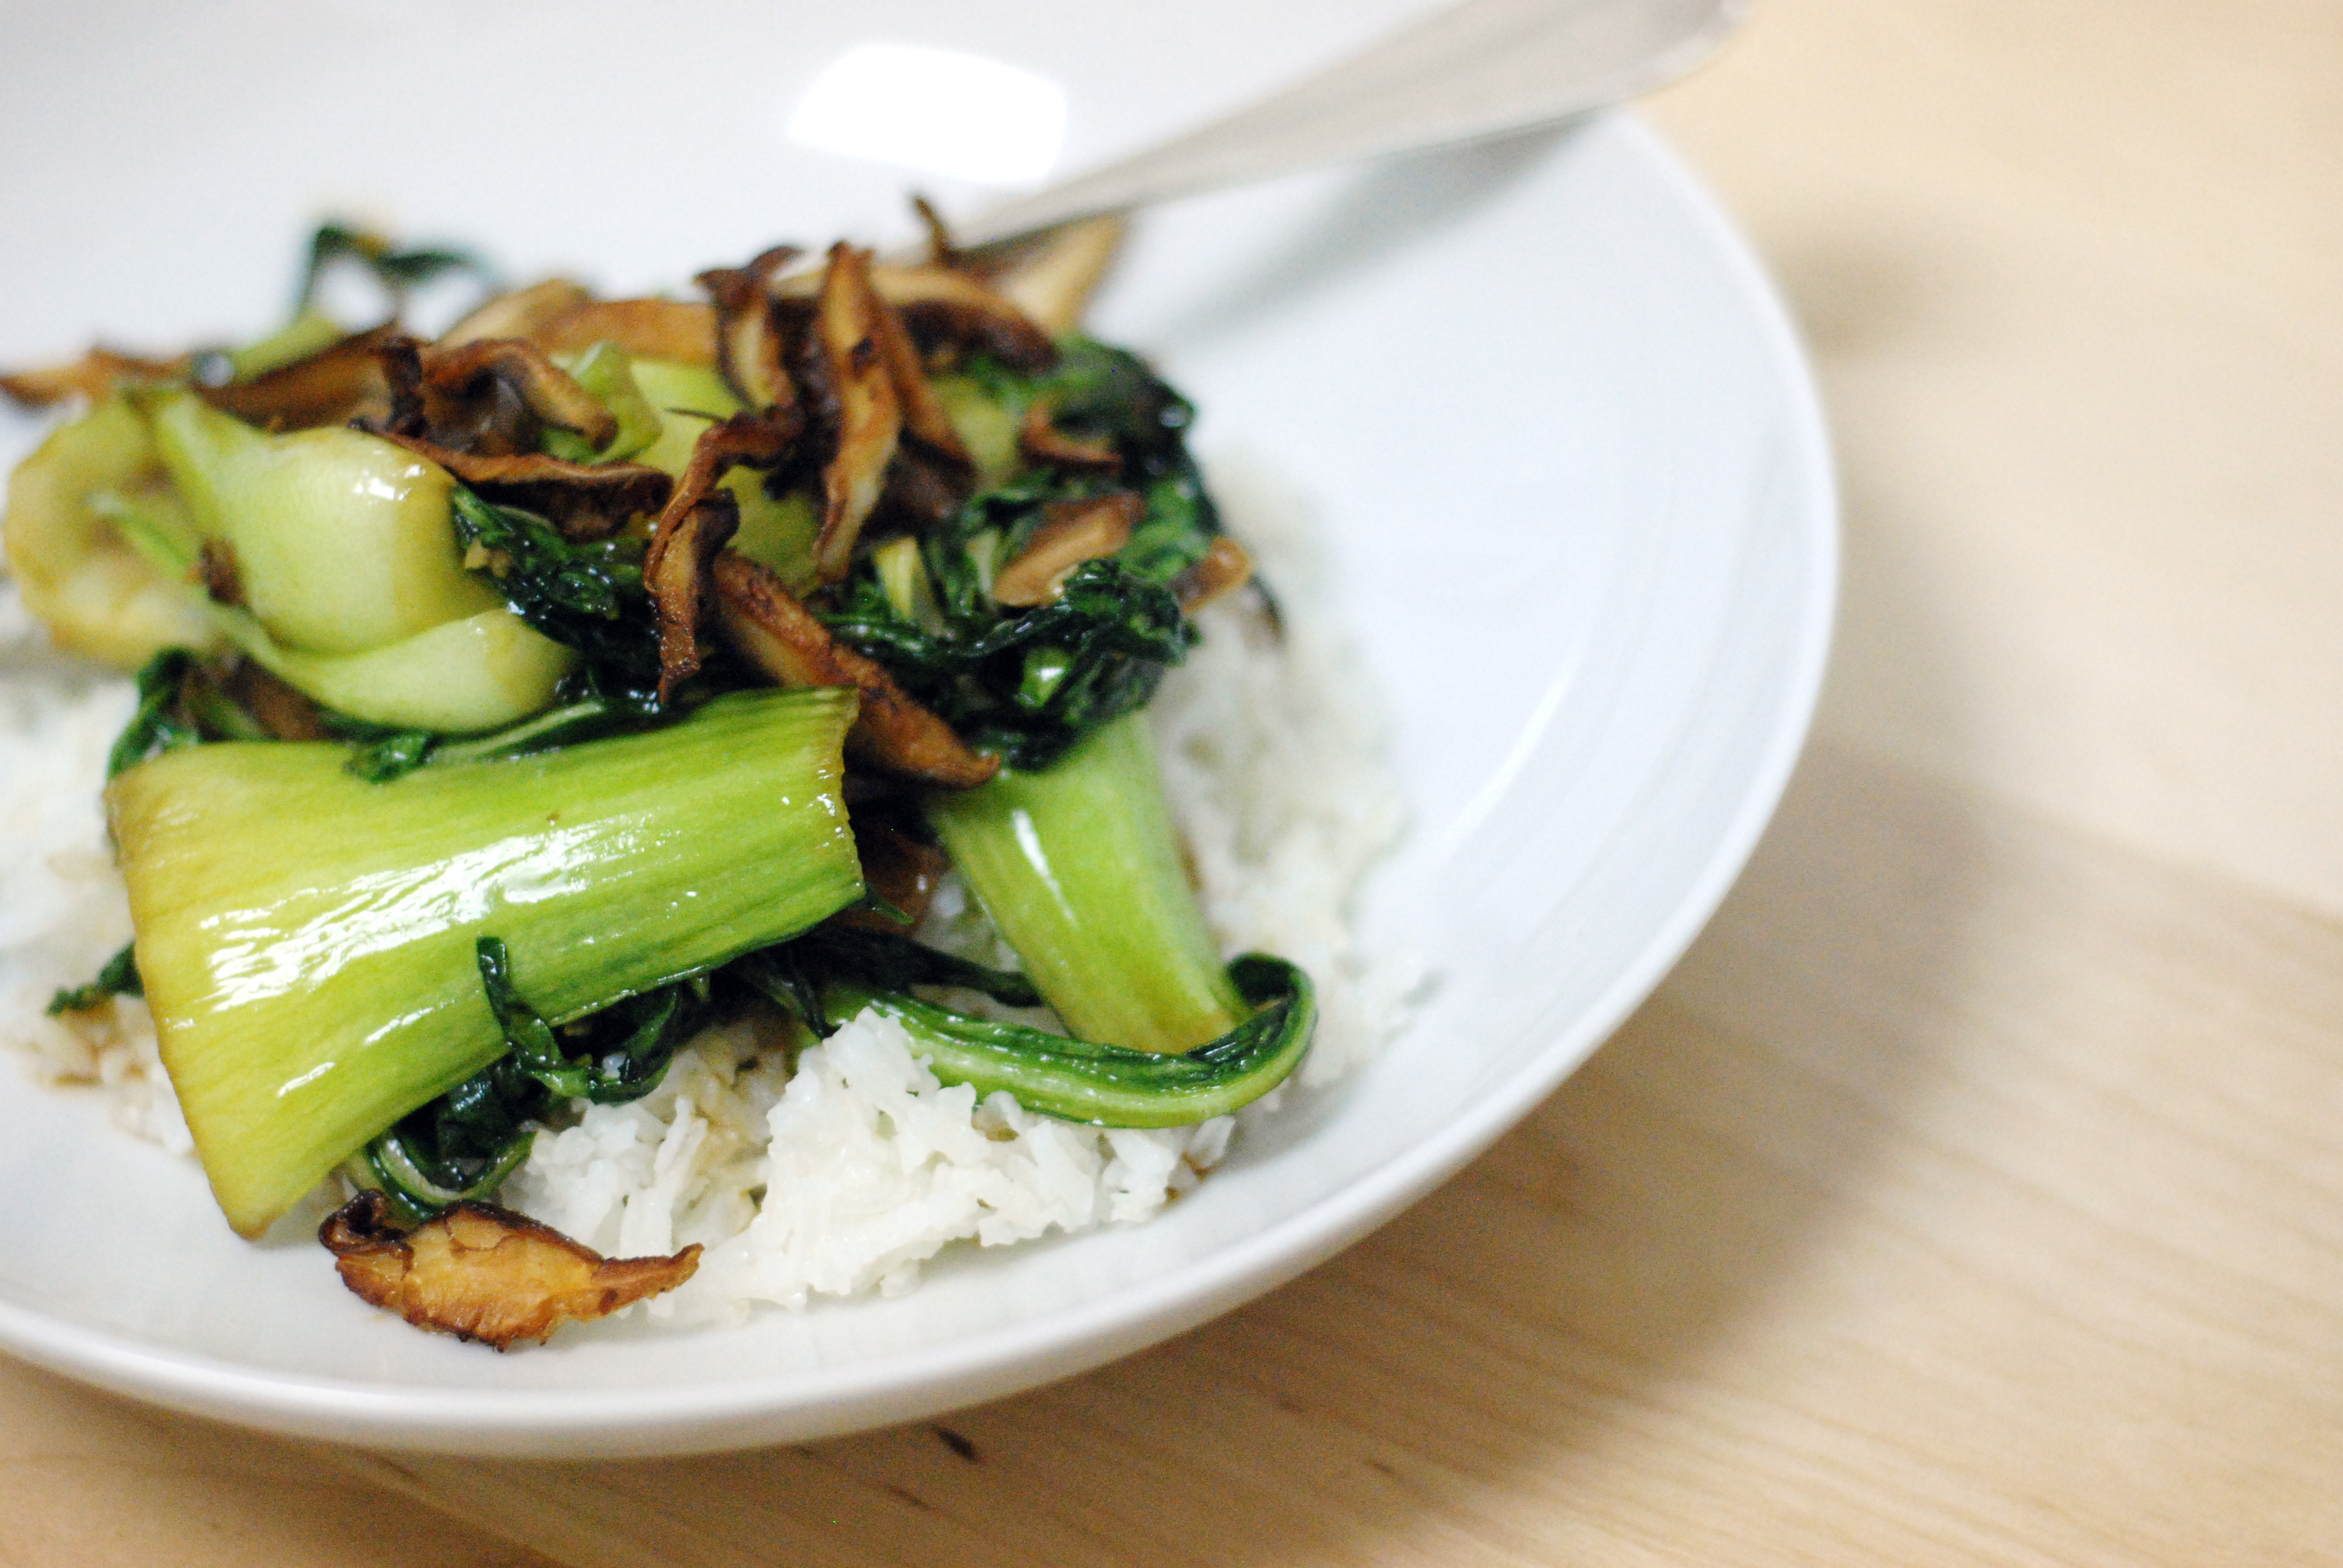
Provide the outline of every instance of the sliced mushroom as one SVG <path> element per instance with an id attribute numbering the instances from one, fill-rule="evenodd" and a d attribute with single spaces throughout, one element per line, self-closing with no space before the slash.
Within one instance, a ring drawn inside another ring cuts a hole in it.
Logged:
<path id="1" fill-rule="evenodd" d="M 871 290 L 869 253 L 841 243 L 832 246 L 815 306 L 815 339 L 835 414 L 836 447 L 823 473 L 825 516 L 815 547 L 815 566 L 822 582 L 838 582 L 847 575 L 857 538 L 880 495 L 902 429 L 902 408 L 879 342 L 880 305 Z"/>
<path id="2" fill-rule="evenodd" d="M 644 581 L 652 599 L 659 628 L 660 665 L 659 697 L 663 702 L 700 668 L 697 632 L 709 566 L 713 555 L 739 531 L 739 515 L 737 498 L 727 489 L 708 489 L 674 525 L 661 529 L 646 561 Z"/>
<path id="3" fill-rule="evenodd" d="M 453 348 L 434 345 L 420 349 L 418 359 L 427 419 L 437 428 L 432 402 L 437 398 L 465 402 L 477 398 L 490 381 L 502 385 L 541 424 L 570 430 L 597 448 L 605 447 L 618 435 L 617 417 L 600 401 L 551 361 L 543 348 L 520 337 L 476 340 Z"/>
<path id="4" fill-rule="evenodd" d="M 999 758 L 972 751 L 943 720 L 909 696 L 881 666 L 837 640 L 769 568 L 727 549 L 716 555 L 713 571 L 719 628 L 731 647 L 782 686 L 854 686 L 861 694 L 860 710 L 847 744 L 859 759 L 880 769 L 946 788 L 969 789 L 990 779 L 1000 767 Z"/>
<path id="5" fill-rule="evenodd" d="M 952 517 L 969 495 L 970 471 L 919 447 L 900 450 L 888 473 L 880 498 L 870 519 L 869 529 L 892 533 L 922 533 Z"/>
<path id="6" fill-rule="evenodd" d="M 489 1343 L 501 1352 L 522 1341 L 544 1341 L 561 1322 L 596 1319 L 682 1284 L 695 1273 L 701 1247 L 689 1245 L 671 1256 L 608 1260 L 541 1223 L 489 1203 L 460 1202 L 423 1225 L 403 1232 L 390 1222 L 387 1203 L 379 1192 L 363 1192 L 323 1222 L 318 1239 L 337 1257 L 337 1269 L 347 1288 L 372 1304 L 397 1312 L 416 1327 Z"/>
<path id="7" fill-rule="evenodd" d="M 964 272 L 940 267 L 905 268 L 889 266 L 873 268 L 873 287 L 901 312 L 913 338 L 926 348 L 981 349 L 1021 374 L 1041 374 L 1055 367 L 1059 355 L 1050 334 L 1011 301 Z"/>
<path id="8" fill-rule="evenodd" d="M 1232 538 L 1224 534 L 1214 536 L 1205 556 L 1172 581 L 1183 614 L 1192 614 L 1251 579 L 1253 568 L 1250 555 Z"/>
<path id="9" fill-rule="evenodd" d="M 950 862 L 941 851 L 882 821 L 857 818 L 854 829 L 867 890 L 905 915 L 915 926 L 924 916 Z M 840 924 L 900 935 L 905 925 L 873 909 L 854 908 L 832 918 Z"/>
<path id="10" fill-rule="evenodd" d="M 785 457 L 798 431 L 791 420 L 742 413 L 709 427 L 699 435 L 685 469 L 656 521 L 645 565 L 645 581 L 659 612 L 662 699 L 699 668 L 698 626 L 709 557 L 738 530 L 738 503 L 717 484 L 735 465 L 770 468 Z"/>
<path id="11" fill-rule="evenodd" d="M 419 346 L 401 334 L 393 323 L 344 337 L 317 352 L 245 381 L 196 390 L 212 406 L 262 428 L 277 431 L 307 429 L 361 420 L 377 424 L 391 419 L 399 400 L 407 362 Z"/>
<path id="12" fill-rule="evenodd" d="M 208 598 L 221 605 L 238 608 L 245 603 L 238 566 L 232 547 L 225 540 L 206 538 L 199 544 L 193 578 Z"/>
<path id="13" fill-rule="evenodd" d="M 488 455 L 458 452 L 417 437 L 386 433 L 386 437 L 448 469 L 456 477 L 488 499 L 535 512 L 553 522 L 567 538 L 582 541 L 608 538 L 636 517 L 659 512 L 670 497 L 676 481 L 660 470 L 636 463 L 579 464 L 540 453 Z"/>
<path id="14" fill-rule="evenodd" d="M 914 192 L 910 198 L 914 210 L 927 234 L 930 251 L 929 265 L 958 268 L 963 265 L 961 252 L 941 214 L 924 195 Z"/>
<path id="15" fill-rule="evenodd" d="M 1023 374 L 1040 374 L 1057 364 L 1057 350 L 1049 334 L 1010 300 L 969 272 L 937 265 L 910 266 L 880 263 L 868 266 L 869 281 L 874 292 L 900 313 L 910 335 L 920 350 L 981 350 Z M 819 292 L 826 274 L 800 273 L 772 284 L 773 291 L 784 297 L 808 297 Z"/>
<path id="16" fill-rule="evenodd" d="M 333 739 L 319 704 L 252 660 L 238 658 L 216 683 L 230 699 L 247 712 L 272 737 L 280 740 L 311 741 Z"/>
<path id="17" fill-rule="evenodd" d="M 1132 530 L 1144 516 L 1144 503 L 1135 492 L 1121 492 L 1091 499 L 1054 502 L 1044 508 L 1044 520 L 1016 556 L 1000 568 L 992 583 L 992 597 L 1001 605 L 1022 608 L 1051 602 L 1060 597 L 1065 578 L 1083 562 L 1113 555 L 1128 543 Z"/>
<path id="18" fill-rule="evenodd" d="M 711 367 L 719 367 L 717 313 L 709 305 L 654 297 L 610 301 L 590 301 L 523 335 L 552 355 L 579 354 L 602 342 L 609 342 L 634 357 L 667 359 Z"/>
<path id="19" fill-rule="evenodd" d="M 1001 270 L 988 278 L 991 286 L 1052 337 L 1073 330 L 1079 325 L 1089 300 L 1119 248 L 1127 226 L 1121 216 L 1108 216 L 1076 221 L 1053 230 L 1015 253 Z"/>
<path id="20" fill-rule="evenodd" d="M 1115 473 L 1121 467 L 1121 458 L 1108 439 L 1076 437 L 1059 430 L 1053 423 L 1053 410 L 1046 399 L 1037 399 L 1027 410 L 1020 425 L 1018 439 L 1020 452 L 1030 461 L 1084 471 Z"/>
<path id="21" fill-rule="evenodd" d="M 895 307 L 880 297 L 872 313 L 873 337 L 900 406 L 903 433 L 967 477 L 973 477 L 974 463 L 930 381 L 920 353 Z"/>
<path id="22" fill-rule="evenodd" d="M 567 279 L 552 278 L 529 286 L 502 294 L 487 300 L 437 338 L 438 347 L 451 349 L 477 342 L 502 338 L 534 338 L 549 325 L 577 311 L 590 301 L 592 296 L 581 286 Z"/>
<path id="23" fill-rule="evenodd" d="M 0 376 L 0 394 L 26 409 L 45 408 L 77 396 L 92 403 L 104 399 L 119 384 L 177 379 L 189 374 L 193 361 L 186 355 L 169 359 L 148 359 L 95 347 L 73 363 Z"/>
<path id="24" fill-rule="evenodd" d="M 715 302 L 715 339 L 719 369 L 751 410 L 795 405 L 798 397 L 788 367 L 788 343 L 769 287 L 779 272 L 801 254 L 796 246 L 779 246 L 763 252 L 743 268 L 715 268 L 699 274 L 697 280 Z"/>

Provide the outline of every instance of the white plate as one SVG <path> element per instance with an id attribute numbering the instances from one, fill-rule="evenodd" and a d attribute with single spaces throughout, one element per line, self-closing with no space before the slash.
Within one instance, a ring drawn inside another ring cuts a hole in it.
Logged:
<path id="1" fill-rule="evenodd" d="M 1200 1322 L 1309 1268 L 1423 1194 L 1535 1105 L 1645 996 L 1707 918 L 1754 844 L 1800 747 L 1825 659 L 1835 570 L 1835 508 L 1825 437 L 1797 346 L 1765 281 L 1725 222 L 1647 132 L 1614 117 L 1573 133 L 1189 204 L 1148 223 L 1100 312 L 1101 331 L 1147 347 L 1205 410 L 1199 447 L 1272 467 L 1320 518 L 1333 553 L 1327 584 L 1384 699 L 1414 829 L 1367 901 L 1372 931 L 1420 947 L 1441 980 L 1417 1023 L 1376 1066 L 1244 1144 L 1202 1189 L 1145 1226 L 940 1263 L 909 1297 L 763 1314 L 733 1332 L 595 1333 L 508 1356 L 413 1332 L 345 1293 L 314 1245 L 245 1246 L 220 1224 L 195 1168 L 109 1131 L 93 1101 L 0 1083 L 0 1346 L 66 1373 L 164 1404 L 298 1434 L 446 1451 L 559 1456 L 676 1452 L 812 1437 L 932 1413 L 1082 1370 Z M 815 66 L 871 31 L 988 51 L 1068 84 L 1075 163 L 1167 127 L 1411 7 L 1297 6 L 1322 33 L 1207 5 L 1146 75 L 1093 8 L 1043 5 L 981 38 L 935 5 L 895 6 L 879 25 L 714 5 L 691 50 L 622 34 L 639 6 L 498 0 L 460 33 L 451 2 L 391 8 L 272 1 L 120 16 L 88 6 L 21 13 L 1 81 L 1 364 L 70 351 L 94 328 L 129 347 L 252 333 L 277 309 L 286 249 L 321 206 L 367 196 L 415 236 L 466 236 L 523 272 L 564 260 L 616 288 L 662 284 L 775 238 L 887 223 L 904 176 L 783 146 L 776 128 Z M 1252 27 L 1259 45 L 1207 84 L 1209 26 Z M 530 68 L 520 40 L 538 25 L 595 40 Z M 458 48 L 484 16 L 502 45 Z"/>

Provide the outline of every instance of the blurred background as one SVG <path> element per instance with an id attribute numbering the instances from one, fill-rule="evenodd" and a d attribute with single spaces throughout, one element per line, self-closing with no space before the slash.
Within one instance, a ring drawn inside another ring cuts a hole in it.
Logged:
<path id="1" fill-rule="evenodd" d="M 0 146 L 71 146 L 73 158 L 13 158 L 0 178 L 12 218 L 0 236 L 0 269 L 13 283 L 0 314 L 0 357 L 71 354 L 92 319 L 128 340 L 249 331 L 277 315 L 295 249 L 321 212 L 348 212 L 409 236 L 462 236 L 524 277 L 564 267 L 587 272 L 608 291 L 681 287 L 713 255 L 749 255 L 787 235 L 910 238 L 913 226 L 899 193 L 914 183 L 951 211 L 1112 157 L 1267 91 L 1427 10 L 1431 0 L 1258 5 L 1208 0 L 1176 10 L 1042 0 L 981 8 L 884 1 L 850 7 L 736 0 L 649 5 L 604 0 L 285 0 L 169 6 L 126 0 L 69 8 L 8 0 L 0 5 Z M 618 56 L 629 102 L 597 103 Z M 73 314 L 102 284 L 114 288 L 103 315 Z M 509 169 L 497 189 L 448 175 Z M 642 104 L 657 104 L 656 136 L 640 130 Z M 106 169 L 107 188 L 88 189 L 83 169 Z"/>

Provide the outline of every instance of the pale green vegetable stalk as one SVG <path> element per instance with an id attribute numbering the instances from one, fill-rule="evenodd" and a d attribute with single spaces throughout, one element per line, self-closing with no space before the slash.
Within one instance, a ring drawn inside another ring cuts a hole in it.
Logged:
<path id="1" fill-rule="evenodd" d="M 136 495 L 161 531 L 190 557 L 196 547 L 191 525 L 162 484 L 148 423 L 126 397 L 116 397 L 96 404 L 83 417 L 56 427 L 16 468 L 6 483 L 7 509 L 0 528 L 8 570 L 18 581 L 26 608 L 44 623 L 58 648 L 133 670 L 166 647 L 207 649 L 220 639 L 206 616 L 174 573 L 159 568 L 126 540 L 90 505 L 96 493 Z"/>
<path id="2" fill-rule="evenodd" d="M 1144 714 L 1136 710 L 1103 725 L 1045 771 L 1005 770 L 978 789 L 930 796 L 928 812 L 953 862 L 1050 1004 L 1074 1033 L 1090 1041 L 1142 1050 L 1181 1053 L 1228 1033 L 1250 1010 L 1222 964 L 1190 885 L 1163 796 Z"/>
<path id="3" fill-rule="evenodd" d="M 860 897 L 861 875 L 840 792 L 842 739 L 858 707 L 850 689 L 748 692 L 717 700 L 679 726 L 516 758 L 422 769 L 386 784 L 350 776 L 343 746 L 226 742 L 172 751 L 121 774 L 106 796 L 129 889 L 139 969 L 170 1075 L 221 1208 L 240 1233 L 256 1235 L 369 1138 L 488 1065 L 508 1043 L 482 993 L 474 944 L 483 933 L 501 938 L 535 1007 L 557 1024 L 786 939 Z"/>
<path id="4" fill-rule="evenodd" d="M 482 576 L 464 568 L 451 520 L 451 476 L 390 442 L 354 430 L 330 428 L 270 437 L 179 390 L 152 399 L 153 442 L 193 530 L 153 502 L 101 495 L 88 504 L 206 610 L 225 639 L 286 681 L 336 711 L 377 724 L 458 734 L 508 725 L 546 706 L 576 657 L 523 623 Z M 241 603 L 216 604 L 191 583 L 200 539 L 226 551 Z"/>

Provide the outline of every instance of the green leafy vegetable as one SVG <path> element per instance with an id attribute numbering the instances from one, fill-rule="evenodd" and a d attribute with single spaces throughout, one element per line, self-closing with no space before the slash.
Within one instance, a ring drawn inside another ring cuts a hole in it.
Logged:
<path id="1" fill-rule="evenodd" d="M 634 996 L 569 1027 L 572 1036 L 588 1037 L 584 1055 L 573 1055 L 550 1025 L 522 997 L 515 982 L 506 945 L 499 938 L 483 934 L 476 942 L 478 965 L 484 991 L 518 1067 L 557 1098 L 608 1104 L 634 1101 L 656 1088 L 676 1047 L 706 1013 L 707 989 L 703 979 L 692 979 Z"/>
<path id="2" fill-rule="evenodd" d="M 819 1035 L 828 1035 L 834 1027 L 820 1000 L 825 982 L 839 977 L 859 981 L 882 991 L 906 993 L 918 985 L 957 987 L 981 992 L 1008 1006 L 1039 1007 L 1043 998 L 1026 977 L 948 954 L 904 937 L 840 925 L 823 925 L 789 942 L 742 957 L 726 968 L 725 974 L 745 981 L 799 1018 Z"/>
<path id="3" fill-rule="evenodd" d="M 973 1017 L 917 1000 L 839 980 L 822 994 L 830 1019 L 842 1020 L 868 1005 L 904 1025 L 939 1081 L 973 1085 L 980 1097 L 1005 1089 L 1028 1110 L 1074 1121 L 1111 1127 L 1166 1127 L 1190 1124 L 1240 1109 L 1283 1081 L 1305 1055 L 1316 1021 L 1315 992 L 1305 972 L 1283 960 L 1249 953 L 1229 965 L 1229 976 L 1246 1000 L 1258 1010 L 1230 1031 L 1188 1052 L 1174 1054 L 1125 1050 Z"/>
<path id="4" fill-rule="evenodd" d="M 346 766 L 350 773 L 372 782 L 388 782 L 423 766 L 446 766 L 516 756 L 641 729 L 645 717 L 625 703 L 591 696 L 539 713 L 503 729 L 478 736 L 453 738 L 421 730 L 388 730 L 328 715 L 328 726 L 359 742 Z"/>
<path id="5" fill-rule="evenodd" d="M 357 1182 L 383 1191 L 399 1220 L 418 1225 L 455 1202 L 489 1198 L 527 1158 L 534 1141 L 529 1123 L 540 1114 L 548 1099 L 543 1087 L 507 1055 L 427 1106 L 407 1117 L 370 1142 L 347 1170 Z"/>
<path id="6" fill-rule="evenodd" d="M 1012 768 L 1045 769 L 1086 734 L 1143 705 L 1195 639 L 1171 585 L 1209 550 L 1221 524 L 1183 441 L 1193 409 L 1130 353 L 1077 337 L 1063 341 L 1060 366 L 1045 377 L 1024 377 L 980 357 L 964 369 L 960 399 L 980 397 L 1014 414 L 1044 403 L 1065 435 L 1110 443 L 1120 466 L 1111 474 L 1039 464 L 979 492 L 919 542 L 931 599 L 905 592 L 901 562 L 874 555 L 860 565 L 823 618 L 841 638 L 880 663 L 976 749 L 998 751 Z M 1057 600 L 1018 613 L 1007 612 L 989 596 L 994 566 L 1013 558 L 1041 525 L 1052 505 L 1136 490 L 1145 508 L 1128 544 L 1112 558 L 1084 563 L 1068 576 Z"/>
<path id="7" fill-rule="evenodd" d="M 441 738 L 427 730 L 396 730 L 367 740 L 355 748 L 345 767 L 351 773 L 370 782 L 386 783 L 426 764 Z"/>
<path id="8" fill-rule="evenodd" d="M 138 705 L 110 751 L 106 776 L 109 780 L 127 769 L 166 751 L 213 741 L 266 739 L 266 729 L 222 689 L 214 672 L 186 648 L 162 649 L 142 668 L 137 676 Z"/>
<path id="9" fill-rule="evenodd" d="M 1167 668 L 1182 660 L 1194 638 L 1172 591 L 1128 570 L 1116 560 L 1093 560 L 1073 569 L 1057 600 L 1008 618 L 986 609 L 947 609 L 948 630 L 932 634 L 897 612 L 877 577 L 858 577 L 849 584 L 843 607 L 823 618 L 842 638 L 886 666 L 913 696 L 939 714 L 976 749 L 998 751 L 1013 768 L 1046 769 L 1084 735 L 1151 699 Z M 947 558 L 937 578 L 956 589 L 948 547 L 930 545 L 930 556 Z"/>
<path id="10" fill-rule="evenodd" d="M 93 981 L 75 988 L 57 990 L 44 1011 L 52 1018 L 68 1011 L 85 1011 L 117 995 L 144 996 L 133 945 L 127 943 L 108 960 Z"/>
<path id="11" fill-rule="evenodd" d="M 569 650 L 536 632 L 475 574 L 463 570 L 450 530 L 449 477 L 393 444 L 358 430 L 317 428 L 276 437 L 254 429 L 180 390 L 149 399 L 156 446 L 185 508 L 111 492 L 90 496 L 87 505 L 207 616 L 226 642 L 323 705 L 384 726 L 469 732 L 497 729 L 544 708 L 576 660 Z M 237 605 L 215 601 L 193 579 L 204 541 L 223 546 L 234 564 Z"/>
<path id="12" fill-rule="evenodd" d="M 180 705 L 183 689 L 196 665 L 194 656 L 185 648 L 170 648 L 155 654 L 140 669 L 136 678 L 138 702 L 133 716 L 109 753 L 106 776 L 109 780 L 150 757 L 184 747 L 200 744 L 204 738 L 196 723 L 183 715 Z"/>
<path id="13" fill-rule="evenodd" d="M 490 503 L 459 484 L 452 496 L 458 541 L 487 552 L 489 564 L 483 568 L 513 611 L 540 634 L 578 652 L 585 662 L 582 684 L 591 695 L 648 712 L 658 711 L 659 665 L 657 621 L 642 582 L 643 542 L 624 537 L 586 543 L 571 543 L 547 519 L 527 510 Z"/>
<path id="14" fill-rule="evenodd" d="M 708 1016 L 709 989 L 704 976 L 638 995 L 558 1030 L 523 999 L 512 978 L 510 954 L 502 940 L 484 934 L 475 945 L 483 991 L 509 1047 L 507 1053 L 432 1102 L 407 1115 L 367 1145 L 353 1175 L 385 1192 L 404 1220 L 418 1223 L 456 1201 L 489 1196 L 527 1158 L 537 1122 L 558 1100 L 618 1104 L 651 1093 L 662 1079 L 677 1049 Z"/>
<path id="15" fill-rule="evenodd" d="M 397 248 L 385 237 L 367 229 L 329 222 L 316 230 L 309 244 L 307 259 L 293 306 L 296 317 L 309 310 L 328 270 L 337 262 L 349 261 L 360 266 L 398 305 L 417 287 L 449 273 L 469 273 L 486 286 L 494 286 L 494 273 L 482 259 L 468 251 L 453 247 Z"/>

